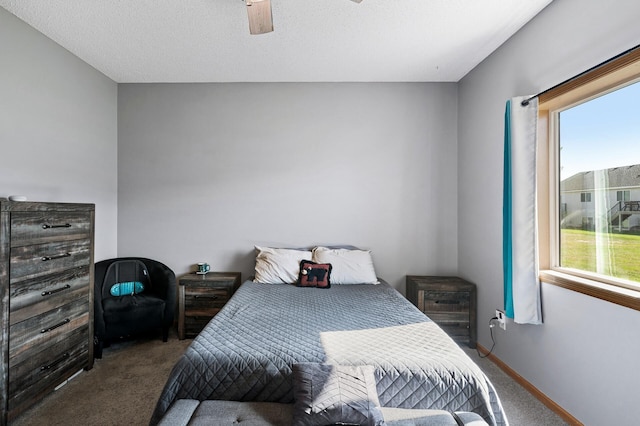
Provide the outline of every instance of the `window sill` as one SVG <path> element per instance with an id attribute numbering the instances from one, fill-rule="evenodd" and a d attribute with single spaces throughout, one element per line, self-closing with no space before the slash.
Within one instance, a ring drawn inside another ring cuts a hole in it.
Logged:
<path id="1" fill-rule="evenodd" d="M 583 278 L 552 270 L 544 270 L 539 272 L 539 279 L 543 282 L 561 287 L 629 308 L 640 311 L 640 291 L 628 289 Z"/>

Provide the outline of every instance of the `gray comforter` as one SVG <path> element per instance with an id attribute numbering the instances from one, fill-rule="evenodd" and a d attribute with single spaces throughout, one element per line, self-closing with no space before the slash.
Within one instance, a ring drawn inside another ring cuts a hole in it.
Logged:
<path id="1" fill-rule="evenodd" d="M 467 355 L 432 321 L 386 283 L 375 285 L 335 285 L 328 289 L 304 288 L 281 284 L 259 284 L 248 281 L 243 284 L 227 304 L 195 339 L 173 368 L 152 417 L 151 424 L 156 424 L 172 403 L 177 399 L 293 402 L 292 364 L 300 362 L 316 362 L 375 366 L 378 393 L 382 406 L 408 408 L 435 408 L 450 411 L 472 411 L 481 415 L 489 424 L 508 425 L 500 402 L 491 383 Z"/>

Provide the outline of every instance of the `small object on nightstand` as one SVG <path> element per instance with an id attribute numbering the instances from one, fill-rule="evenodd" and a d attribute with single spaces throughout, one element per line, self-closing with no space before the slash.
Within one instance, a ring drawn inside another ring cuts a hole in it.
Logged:
<path id="1" fill-rule="evenodd" d="M 437 324 L 458 343 L 464 343 L 472 348 L 476 347 L 477 334 L 476 317 L 477 313 L 476 296 L 476 288 L 474 284 L 457 277 L 427 276 L 415 276 L 407 275 L 406 280 L 406 293 L 409 300 Z"/>
<path id="2" fill-rule="evenodd" d="M 178 324 L 178 336 L 181 341 L 186 337 L 195 337 L 204 327 L 222 308 L 241 284 L 241 272 L 214 272 L 202 273 L 198 272 L 183 275 L 178 278 L 179 295 L 178 300 L 179 309 Z"/>
<path id="3" fill-rule="evenodd" d="M 210 266 L 208 263 L 200 262 L 202 263 L 197 263 L 197 269 L 196 274 L 202 275 L 207 274 L 210 270 Z"/>

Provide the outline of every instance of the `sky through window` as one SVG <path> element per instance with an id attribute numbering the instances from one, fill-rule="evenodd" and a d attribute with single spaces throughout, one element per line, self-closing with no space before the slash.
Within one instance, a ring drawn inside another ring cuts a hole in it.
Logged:
<path id="1" fill-rule="evenodd" d="M 640 164 L 640 81 L 567 110 L 560 113 L 561 176 L 561 181 L 579 172 Z"/>

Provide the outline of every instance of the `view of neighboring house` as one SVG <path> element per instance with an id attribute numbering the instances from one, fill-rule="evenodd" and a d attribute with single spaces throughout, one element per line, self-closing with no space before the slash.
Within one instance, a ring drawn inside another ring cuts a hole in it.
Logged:
<path id="1" fill-rule="evenodd" d="M 640 164 L 631 165 L 600 170 L 580 172 L 562 181 L 560 191 L 561 195 L 560 206 L 561 223 L 563 228 L 568 228 L 592 230 L 597 229 L 621 232 L 630 231 L 640 231 Z"/>

